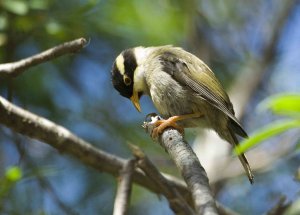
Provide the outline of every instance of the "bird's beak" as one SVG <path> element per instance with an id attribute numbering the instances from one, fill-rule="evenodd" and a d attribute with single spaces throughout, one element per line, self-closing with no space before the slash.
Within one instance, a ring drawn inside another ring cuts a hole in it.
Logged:
<path id="1" fill-rule="evenodd" d="M 134 91 L 132 97 L 131 95 L 130 99 L 135 107 L 140 113 L 141 111 L 141 107 L 140 106 L 138 92 Z"/>

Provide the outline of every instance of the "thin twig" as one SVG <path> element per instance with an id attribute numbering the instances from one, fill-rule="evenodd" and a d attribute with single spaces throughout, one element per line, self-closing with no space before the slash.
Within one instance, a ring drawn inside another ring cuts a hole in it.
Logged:
<path id="1" fill-rule="evenodd" d="M 182 135 L 176 129 L 169 128 L 164 131 L 159 137 L 158 141 L 162 147 L 166 150 L 180 171 L 182 175 L 188 186 L 189 191 L 191 192 L 197 214 L 204 214 L 202 215 L 211 214 L 218 214 L 216 205 L 209 183 L 207 175 L 204 169 L 200 163 L 196 155 L 193 151 L 189 144 L 185 142 Z M 147 132 L 151 134 L 153 130 L 154 126 L 154 122 L 160 118 L 156 117 L 151 117 L 152 121 L 150 122 L 144 122 L 144 126 Z"/>
<path id="2" fill-rule="evenodd" d="M 192 215 L 196 213 L 190 208 L 186 201 L 180 194 L 175 187 L 171 186 L 169 182 L 159 171 L 154 165 L 148 158 L 140 148 L 135 145 L 131 144 L 129 144 L 129 146 L 135 157 L 139 159 L 137 163 L 139 167 L 143 170 L 148 177 L 153 180 L 153 182 L 157 184 L 157 185 L 169 202 L 171 208 L 175 214 L 185 215 L 188 214 Z"/>
<path id="3" fill-rule="evenodd" d="M 63 55 L 76 52 L 83 48 L 87 43 L 86 39 L 84 38 L 81 38 L 68 42 L 62 44 L 49 49 L 40 53 L 27 58 L 25 58 L 19 61 L 9 63 L 1 64 L 0 65 L 0 78 L 3 77 L 15 77 L 19 75 L 27 69 L 34 66 L 53 59 Z"/>
<path id="4" fill-rule="evenodd" d="M 134 170 L 135 162 L 134 158 L 130 160 L 126 161 L 123 168 L 120 172 L 120 181 L 118 187 L 114 204 L 114 210 L 113 215 L 123 215 L 127 214 L 127 211 L 129 204 L 131 194 L 132 184 L 132 177 Z"/>

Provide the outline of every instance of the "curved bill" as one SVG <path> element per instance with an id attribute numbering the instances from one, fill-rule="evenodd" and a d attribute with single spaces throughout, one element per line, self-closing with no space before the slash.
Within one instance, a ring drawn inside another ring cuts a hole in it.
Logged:
<path id="1" fill-rule="evenodd" d="M 135 92 L 134 90 L 132 97 L 131 95 L 130 99 L 135 107 L 140 113 L 141 111 L 141 107 L 140 106 L 138 92 Z"/>

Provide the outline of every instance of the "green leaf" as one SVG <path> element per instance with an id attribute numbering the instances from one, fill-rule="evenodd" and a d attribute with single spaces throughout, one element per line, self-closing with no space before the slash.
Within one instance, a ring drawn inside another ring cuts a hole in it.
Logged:
<path id="1" fill-rule="evenodd" d="M 14 166 L 10 167 L 10 168 L 6 170 L 5 174 L 5 178 L 10 181 L 13 182 L 15 182 L 21 179 L 22 177 L 22 172 L 20 168 L 16 166 Z"/>
<path id="2" fill-rule="evenodd" d="M 296 115 L 300 116 L 300 95 L 298 94 L 284 94 L 280 95 L 272 96 L 262 102 L 259 106 L 259 110 L 272 109 L 270 110 L 277 114 L 288 115 Z"/>
<path id="3" fill-rule="evenodd" d="M 260 131 L 250 137 L 249 139 L 245 139 L 245 140 L 241 142 L 241 144 L 234 149 L 235 153 L 238 155 L 246 151 L 261 142 L 267 139 L 284 132 L 290 129 L 300 127 L 300 120 L 290 120 L 288 121 L 278 121 L 268 125 L 260 130 Z"/>

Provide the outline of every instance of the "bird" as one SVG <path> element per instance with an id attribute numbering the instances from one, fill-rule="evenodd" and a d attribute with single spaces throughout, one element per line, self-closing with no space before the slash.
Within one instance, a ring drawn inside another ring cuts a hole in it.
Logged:
<path id="1" fill-rule="evenodd" d="M 234 109 L 229 97 L 211 69 L 201 60 L 193 54 L 180 47 L 170 45 L 163 46 L 143 47 L 142 46 L 125 49 L 116 58 L 113 64 L 111 72 L 112 86 L 124 97 L 129 98 L 137 110 L 141 113 L 141 107 L 139 101 L 141 96 L 145 95 L 149 96 L 158 112 L 164 119 L 158 120 L 155 124 L 155 128 L 152 134 L 154 138 L 159 135 L 168 127 L 173 127 L 183 133 L 185 128 L 192 128 L 197 127 L 211 129 L 215 131 L 221 138 L 228 142 L 233 146 L 240 145 L 237 136 L 248 138 L 247 134 L 238 120 L 235 116 Z M 248 161 L 244 153 L 240 153 L 238 157 L 246 173 L 251 184 L 254 182 L 254 176 Z"/>

